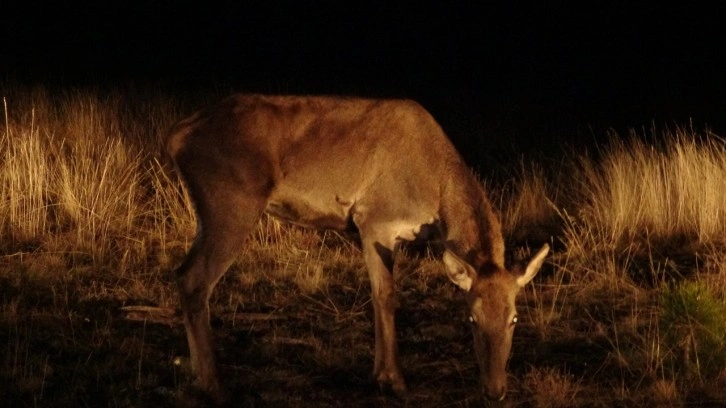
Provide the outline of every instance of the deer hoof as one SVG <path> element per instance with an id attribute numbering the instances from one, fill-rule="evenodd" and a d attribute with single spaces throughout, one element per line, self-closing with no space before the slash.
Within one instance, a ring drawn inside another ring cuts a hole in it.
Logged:
<path id="1" fill-rule="evenodd" d="M 407 388 L 402 376 L 398 375 L 393 375 L 381 372 L 377 377 L 376 380 L 382 392 L 392 391 L 396 396 L 400 398 L 405 399 L 407 395 Z"/>
<path id="2" fill-rule="evenodd" d="M 227 389 L 219 385 L 219 383 L 215 381 L 211 383 L 203 383 L 198 380 L 193 383 L 193 388 L 197 394 L 208 402 L 215 406 L 227 406 L 231 399 L 231 395 Z"/>

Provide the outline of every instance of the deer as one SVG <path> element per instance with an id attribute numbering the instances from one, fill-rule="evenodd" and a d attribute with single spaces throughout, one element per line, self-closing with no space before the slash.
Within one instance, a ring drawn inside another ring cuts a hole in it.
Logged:
<path id="1" fill-rule="evenodd" d="M 194 387 L 221 404 L 229 397 L 219 379 L 210 324 L 209 299 L 215 286 L 231 264 L 264 213 L 292 224 L 310 228 L 344 230 L 352 226 L 357 229 L 370 284 L 374 321 L 375 349 L 372 378 L 383 388 L 405 397 L 407 389 L 399 360 L 395 323 L 394 257 L 402 242 L 430 238 L 434 232 L 443 244 L 442 266 L 449 279 L 465 294 L 482 392 L 488 399 L 501 400 L 506 396 L 508 362 L 517 315 L 515 297 L 538 272 L 550 248 L 546 243 L 525 267 L 506 268 L 504 241 L 500 222 L 477 176 L 470 170 L 434 117 L 417 102 L 406 99 L 368 99 L 351 97 L 236 94 L 206 107 L 174 125 L 164 145 L 194 204 L 198 224 L 196 238 L 175 274 L 194 378 Z"/>

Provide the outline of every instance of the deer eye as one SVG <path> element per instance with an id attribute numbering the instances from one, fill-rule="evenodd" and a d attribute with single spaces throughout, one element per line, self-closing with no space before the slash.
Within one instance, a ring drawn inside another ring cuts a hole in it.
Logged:
<path id="1" fill-rule="evenodd" d="M 469 322 L 472 323 L 476 322 L 475 318 L 471 315 L 469 317 Z"/>
<path id="2" fill-rule="evenodd" d="M 518 316 L 515 315 L 512 319 L 511 324 L 514 325 L 518 322 Z"/>

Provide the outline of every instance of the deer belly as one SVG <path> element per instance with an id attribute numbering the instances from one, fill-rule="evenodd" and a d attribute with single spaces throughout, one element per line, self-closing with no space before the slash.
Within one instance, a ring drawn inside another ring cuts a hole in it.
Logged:
<path id="1" fill-rule="evenodd" d="M 350 220 L 345 211 L 332 205 L 328 207 L 314 206 L 304 202 L 280 201 L 270 201 L 267 205 L 265 212 L 274 217 L 293 224 L 309 228 L 344 230 L 348 228 L 350 224 Z"/>
<path id="2" fill-rule="evenodd" d="M 388 229 L 395 240 L 415 241 L 420 240 L 429 240 L 437 231 L 436 221 L 434 217 L 426 218 L 419 221 L 409 220 L 404 220 L 388 223 L 385 227 Z"/>

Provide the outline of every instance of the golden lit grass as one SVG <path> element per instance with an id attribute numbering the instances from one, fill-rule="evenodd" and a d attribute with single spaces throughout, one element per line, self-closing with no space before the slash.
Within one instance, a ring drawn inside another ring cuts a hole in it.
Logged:
<path id="1" fill-rule="evenodd" d="M 665 134 L 661 142 L 648 144 L 634 134 L 627 142 L 615 139 L 602 154 L 602 159 L 595 161 L 583 155 L 574 170 L 573 179 L 579 207 L 576 215 L 580 222 L 593 232 L 600 247 L 624 249 L 636 242 L 642 245 L 664 245 L 669 242 L 673 246 L 722 242 L 726 232 L 726 194 L 726 145 L 723 139 L 708 133 L 701 135 L 679 127 L 675 132 Z M 587 249 L 572 241 L 572 250 L 593 251 L 590 244 Z"/>
<path id="2" fill-rule="evenodd" d="M 47 216 L 48 210 L 47 196 L 52 182 L 53 170 L 44 153 L 45 149 L 39 130 L 34 130 L 32 121 L 28 129 L 23 129 L 17 132 L 10 132 L 8 127 L 3 135 L 0 153 L 4 158 L 0 175 L 3 201 L 0 210 L 3 214 L 1 222 L 3 233 L 15 240 L 23 241 L 32 240 L 48 234 L 50 227 Z"/>
<path id="3" fill-rule="evenodd" d="M 599 386 L 595 391 L 587 381 L 581 383 L 598 400 L 617 405 L 637 405 L 638 401 L 675 406 L 694 401 L 723 402 L 726 394 L 713 384 L 723 384 L 719 370 L 714 370 L 726 356 L 722 346 L 723 326 L 713 315 L 721 313 L 725 284 L 723 243 L 726 236 L 726 226 L 723 212 L 726 207 L 726 155 L 724 140 L 712 134 L 680 128 L 657 136 L 658 142 L 646 143 L 643 137 L 633 134 L 625 141 L 613 135 L 611 143 L 600 147 L 598 158 L 583 154 L 567 158 L 563 170 L 522 166 L 515 180 L 493 195 L 502 215 L 506 235 L 515 243 L 538 234 L 519 234 L 515 229 L 552 233 L 550 240 L 561 241 L 563 248 L 554 254 L 535 285 L 525 289 L 520 314 L 539 339 L 544 354 L 558 353 L 559 344 L 570 344 L 575 361 L 564 358 L 561 367 L 573 367 L 596 379 Z M 548 388 L 557 394 L 558 386 L 551 384 L 532 399 L 534 405 L 568 405 L 559 396 L 546 394 Z M 673 285 L 678 288 L 698 287 L 701 292 L 672 295 Z M 537 365 L 527 377 L 531 381 L 544 376 Z M 541 361 L 550 364 L 548 357 L 540 356 Z M 547 178 L 546 174 L 557 174 L 556 178 Z"/>
<path id="4" fill-rule="evenodd" d="M 172 312 L 177 305 L 173 273 L 192 241 L 197 223 L 185 189 L 160 153 L 160 142 L 166 129 L 195 103 L 153 93 L 83 91 L 53 92 L 39 88 L 9 90 L 0 133 L 0 231 L 3 239 L 0 272 L 0 342 L 7 344 L 0 357 L 0 377 L 12 402 L 43 405 L 147 405 L 178 398 L 189 380 L 172 361 L 187 353 L 183 331 Z M 724 302 L 726 256 L 723 247 L 726 235 L 726 156 L 723 140 L 711 134 L 679 129 L 659 135 L 660 142 L 646 143 L 637 135 L 599 147 L 598 158 L 576 153 L 553 168 L 523 161 L 511 182 L 489 187 L 514 259 L 526 259 L 543 241 L 555 244 L 556 250 L 534 283 L 520 297 L 520 318 L 510 368 L 513 378 L 509 399 L 530 406 L 618 406 L 723 402 L 726 373 L 702 360 L 726 358 L 709 332 L 723 329 L 711 313 Z M 397 405 L 396 401 L 372 389 L 367 378 L 372 362 L 372 335 L 367 275 L 355 238 L 331 232 L 309 232 L 264 217 L 211 299 L 223 369 L 233 386 L 253 388 L 267 402 L 304 406 Z M 411 405 L 474 406 L 477 371 L 465 318 L 464 298 L 446 279 L 433 249 L 422 255 L 406 250 L 397 258 L 400 311 L 398 315 L 403 366 L 412 388 Z M 690 300 L 689 282 L 695 282 L 713 305 L 709 313 L 679 313 L 678 288 Z M 161 310 L 164 319 L 148 315 L 146 323 L 124 321 L 121 305 Z M 705 340 L 715 343 L 711 356 L 682 347 Z"/>
<path id="5" fill-rule="evenodd" d="M 168 230 L 186 233 L 193 216 L 176 179 L 163 170 L 155 158 L 160 153 L 151 149 L 144 150 L 135 142 L 145 136 L 148 148 L 155 147 L 162 135 L 124 134 L 121 113 L 122 100 L 117 96 L 104 99 L 92 94 L 75 92 L 56 104 L 45 94 L 35 91 L 20 109 L 19 121 L 13 118 L 13 100 L 9 101 L 1 149 L 5 158 L 0 173 L 4 201 L 0 211 L 4 234 L 18 245 L 29 245 L 42 252 L 71 252 L 95 262 L 116 263 L 124 271 L 128 262 L 137 263 L 148 256 L 153 246 L 168 237 Z M 47 110 L 36 115 L 36 104 Z M 24 110 L 33 112 L 29 117 Z"/>

